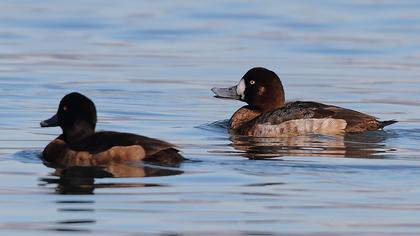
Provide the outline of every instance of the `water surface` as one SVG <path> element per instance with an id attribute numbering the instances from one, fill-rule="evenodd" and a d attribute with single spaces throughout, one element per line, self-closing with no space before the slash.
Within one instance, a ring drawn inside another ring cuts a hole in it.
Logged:
<path id="1" fill-rule="evenodd" d="M 0 206 L 0 234 L 41 235 L 65 232 L 74 235 L 196 234 L 207 235 L 275 235 L 284 234 L 307 235 L 417 235 L 420 231 L 420 189 L 419 185 L 420 99 L 420 28 L 417 10 L 420 4 L 415 1 L 235 1 L 59 1 L 5 1 L 0 4 Z M 252 66 L 264 66 L 277 72 L 283 81 L 289 100 L 314 100 L 360 110 L 384 119 L 396 119 L 401 122 L 384 131 L 342 137 L 316 135 L 278 139 L 251 139 L 243 137 L 231 137 L 226 131 L 226 120 L 242 103 L 234 101 L 219 100 L 212 97 L 210 87 L 233 85 Z M 98 129 L 138 133 L 176 143 L 189 160 L 177 168 L 136 163 L 109 166 L 105 168 L 56 170 L 43 165 L 39 158 L 43 147 L 61 132 L 58 128 L 41 129 L 38 122 L 53 115 L 62 96 L 72 90 L 84 93 L 95 101 L 99 115 Z"/>

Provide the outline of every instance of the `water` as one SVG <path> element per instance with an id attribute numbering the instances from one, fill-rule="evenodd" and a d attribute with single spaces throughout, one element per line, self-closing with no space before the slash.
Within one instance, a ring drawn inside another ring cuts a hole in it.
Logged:
<path id="1" fill-rule="evenodd" d="M 419 143 L 420 139 L 420 63 L 420 29 L 417 10 L 420 4 L 416 1 L 175 1 L 5 1 L 0 2 L 0 206 L 0 234 L 39 235 L 65 233 L 75 235 L 153 235 L 158 234 L 215 235 L 290 235 L 418 235 L 420 231 Z M 364 111 L 384 119 L 396 119 L 401 122 L 384 131 L 346 137 L 310 136 L 283 139 L 253 139 L 229 136 L 225 129 L 226 120 L 242 103 L 213 99 L 210 87 L 233 85 L 252 66 L 264 66 L 276 71 L 283 80 L 288 100 L 314 100 Z M 86 169 L 57 170 L 44 166 L 39 159 L 43 147 L 61 132 L 58 128 L 39 129 L 39 122 L 53 114 L 61 97 L 70 91 L 80 91 L 95 100 L 99 114 L 99 129 L 131 132 L 164 139 L 177 144 L 189 160 L 178 167 L 155 166 L 138 163 L 111 166 L 106 169 Z"/>

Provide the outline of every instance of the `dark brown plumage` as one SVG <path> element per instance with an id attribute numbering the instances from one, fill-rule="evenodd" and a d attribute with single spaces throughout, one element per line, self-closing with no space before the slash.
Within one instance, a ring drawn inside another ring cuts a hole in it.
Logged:
<path id="1" fill-rule="evenodd" d="M 76 93 L 70 93 L 64 97 L 61 101 L 56 115 L 48 120 L 41 122 L 41 127 L 60 126 L 64 133 L 47 145 L 43 152 L 43 160 L 49 164 L 65 166 L 84 166 L 105 165 L 114 162 L 139 161 L 139 160 L 169 164 L 173 164 L 178 163 L 184 159 L 174 145 L 164 141 L 134 134 L 107 131 L 95 132 L 96 118 L 96 109 L 92 101 L 83 95 Z"/>

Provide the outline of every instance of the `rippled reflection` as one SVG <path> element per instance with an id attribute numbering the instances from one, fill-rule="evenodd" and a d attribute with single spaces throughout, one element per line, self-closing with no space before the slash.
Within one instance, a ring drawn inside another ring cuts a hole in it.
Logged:
<path id="1" fill-rule="evenodd" d="M 419 235 L 420 119 L 420 32 L 418 12 L 420 1 L 249 1 L 112 1 L 108 0 L 74 1 L 24 1 L 3 0 L 1 4 L 0 31 L 0 132 L 0 235 L 28 235 L 59 234 L 66 230 L 66 235 L 259 235 L 397 235 Z M 243 103 L 215 100 L 209 89 L 216 85 L 227 85 L 239 80 L 243 72 L 253 66 L 263 66 L 274 69 L 283 80 L 287 98 L 294 100 L 311 100 L 358 110 L 387 119 L 402 121 L 383 132 L 350 137 L 311 136 L 274 140 L 260 140 L 229 136 L 225 122 L 203 125 L 221 119 L 228 119 Z M 87 94 L 97 101 L 99 118 L 98 130 L 112 130 L 135 133 L 158 138 L 180 145 L 183 154 L 192 161 L 183 162 L 182 169 L 151 166 L 130 166 L 114 168 L 88 168 L 50 169 L 42 165 L 39 156 L 43 148 L 60 133 L 59 129 L 40 129 L 37 122 L 54 111 L 62 95 L 75 90 Z M 250 161 L 240 155 L 253 158 L 280 157 L 259 161 Z M 181 174 L 164 177 L 142 178 L 155 175 Z M 325 157 L 360 157 L 364 158 L 321 158 Z M 59 193 L 94 195 L 63 195 Z"/>
<path id="2" fill-rule="evenodd" d="M 239 150 L 242 156 L 252 159 L 258 159 L 271 158 L 285 156 L 315 156 L 338 157 L 365 158 L 385 158 L 385 155 L 393 151 L 383 143 L 387 138 L 387 133 L 383 131 L 376 131 L 374 132 L 368 132 L 361 134 L 349 134 L 341 136 L 310 135 L 293 137 L 271 138 L 262 138 L 242 136 L 231 136 L 232 146 L 237 150 Z"/>
<path id="3" fill-rule="evenodd" d="M 95 179 L 110 178 L 148 177 L 159 176 L 164 176 L 179 175 L 184 172 L 176 168 L 147 165 L 133 165 L 121 163 L 113 163 L 106 166 L 75 166 L 64 168 L 58 168 L 50 175 L 59 177 L 58 179 L 49 177 L 41 179 L 42 185 L 54 184 L 58 185 L 55 189 L 56 193 L 63 194 L 93 194 L 95 189 L 102 188 L 116 188 L 139 187 L 146 187 L 163 186 L 159 184 L 131 183 L 117 182 L 119 183 L 95 183 Z"/>

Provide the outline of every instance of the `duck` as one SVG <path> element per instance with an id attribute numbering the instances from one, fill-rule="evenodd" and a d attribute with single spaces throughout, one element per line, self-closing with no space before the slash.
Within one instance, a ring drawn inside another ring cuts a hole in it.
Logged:
<path id="1" fill-rule="evenodd" d="M 263 67 L 254 67 L 247 71 L 236 86 L 225 88 L 221 88 L 215 87 L 211 89 L 216 98 L 239 100 L 248 104 L 235 111 L 229 121 L 228 129 L 231 134 L 258 137 L 274 137 L 297 136 L 311 133 L 316 134 L 337 135 L 335 134 L 358 133 L 369 131 L 381 130 L 387 126 L 396 123 L 396 120 L 379 121 L 376 117 L 357 111 L 336 106 L 310 101 L 299 101 L 285 102 L 285 95 L 282 83 L 279 77 L 275 72 Z"/>
<path id="2" fill-rule="evenodd" d="M 95 105 L 92 100 L 79 92 L 73 92 L 66 95 L 61 99 L 56 114 L 49 119 L 40 122 L 40 127 L 55 127 L 59 126 L 63 133 L 50 142 L 44 149 L 42 153 L 42 159 L 46 165 L 65 167 L 74 166 L 100 166 L 123 162 L 140 161 L 153 162 L 167 164 L 174 164 L 179 163 L 185 159 L 175 145 L 165 141 L 135 134 L 110 131 L 95 131 L 97 120 L 97 114 Z"/>

